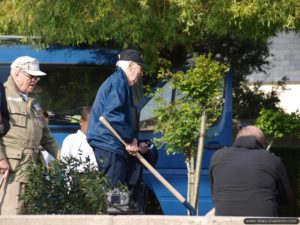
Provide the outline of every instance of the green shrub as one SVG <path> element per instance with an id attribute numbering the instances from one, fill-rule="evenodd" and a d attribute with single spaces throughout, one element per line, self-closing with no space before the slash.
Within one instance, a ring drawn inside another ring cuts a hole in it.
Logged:
<path id="1" fill-rule="evenodd" d="M 293 202 L 287 205 L 280 205 L 279 210 L 280 208 L 280 215 L 286 217 L 300 217 L 300 168 L 299 164 L 300 158 L 300 151 L 299 147 L 284 147 L 276 148 L 274 147 L 269 150 L 280 157 L 285 166 L 289 180 L 289 182 L 293 191 L 294 198 Z"/>
<path id="2" fill-rule="evenodd" d="M 300 138 L 300 135 L 296 133 L 300 128 L 300 115 L 298 111 L 290 113 L 290 114 L 285 112 L 282 110 L 276 110 L 278 111 L 272 110 L 262 109 L 260 112 L 260 116 L 257 118 L 256 123 L 259 128 L 264 132 L 264 134 L 271 138 L 270 142 L 267 148 L 268 151 L 270 147 L 271 147 L 274 140 L 277 139 L 284 137 L 285 135 L 292 134 L 296 134 L 297 137 Z"/>
<path id="3" fill-rule="evenodd" d="M 26 172 L 28 175 L 28 182 L 24 191 L 20 198 L 24 200 L 26 208 L 26 212 L 30 214 L 101 214 L 105 213 L 107 208 L 106 201 L 106 194 L 109 187 L 108 187 L 106 178 L 102 172 L 91 168 L 88 158 L 85 162 L 71 157 L 59 162 L 53 161 L 48 169 L 43 166 L 30 166 Z M 82 171 L 78 171 L 77 167 L 83 163 L 85 165 Z"/>

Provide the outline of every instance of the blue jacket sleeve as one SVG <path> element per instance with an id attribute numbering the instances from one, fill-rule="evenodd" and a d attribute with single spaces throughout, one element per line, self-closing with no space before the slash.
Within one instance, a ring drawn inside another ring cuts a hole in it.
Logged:
<path id="1" fill-rule="evenodd" d="M 7 107 L 7 103 L 5 93 L 5 92 L 2 82 L 0 85 L 0 105 L 1 109 L 2 123 L 0 125 L 0 137 L 1 137 L 5 136 L 8 131 L 9 131 L 10 127 L 9 119 L 10 119 L 9 113 Z"/>

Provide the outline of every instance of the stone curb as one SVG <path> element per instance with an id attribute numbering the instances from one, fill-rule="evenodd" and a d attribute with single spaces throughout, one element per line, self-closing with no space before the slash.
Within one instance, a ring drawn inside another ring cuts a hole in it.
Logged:
<path id="1" fill-rule="evenodd" d="M 185 216 L 179 216 L 145 215 L 136 216 L 136 215 L 119 216 L 101 215 L 20 215 L 18 216 L 0 216 L 0 225 L 211 225 L 209 224 L 218 225 L 237 225 L 244 224 L 244 217 L 221 217 Z M 267 221 L 262 218 L 256 218 L 262 220 L 262 223 L 252 222 L 247 224 L 271 224 Z M 286 223 L 281 223 L 280 220 L 282 218 L 276 218 L 279 220 L 275 224 L 288 224 Z"/>

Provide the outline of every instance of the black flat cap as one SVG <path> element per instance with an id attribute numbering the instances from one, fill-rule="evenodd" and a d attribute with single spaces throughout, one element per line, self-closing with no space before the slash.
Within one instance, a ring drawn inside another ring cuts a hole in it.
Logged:
<path id="1" fill-rule="evenodd" d="M 143 66 L 144 64 L 144 62 L 139 51 L 132 49 L 129 49 L 125 50 L 119 54 L 119 60 L 130 61 L 132 61 L 138 64 Z"/>

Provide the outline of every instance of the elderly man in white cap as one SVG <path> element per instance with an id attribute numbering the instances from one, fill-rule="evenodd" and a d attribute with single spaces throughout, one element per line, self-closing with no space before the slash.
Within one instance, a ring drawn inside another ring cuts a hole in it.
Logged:
<path id="1" fill-rule="evenodd" d="M 16 59 L 11 65 L 11 73 L 7 80 L 4 84 L 8 109 L 10 116 L 10 122 L 11 128 L 5 137 L 0 141 L 0 180 L 4 181 L 0 190 L 0 215 L 12 215 L 24 213 L 26 210 L 23 203 L 19 198 L 22 190 L 23 192 L 26 182 L 26 173 L 23 172 L 28 166 L 40 163 L 40 157 L 39 146 L 41 146 L 57 159 L 60 147 L 52 136 L 45 120 L 40 106 L 36 99 L 34 91 L 38 82 L 46 73 L 42 72 L 39 67 L 39 63 L 37 59 L 27 56 L 23 56 Z"/>

